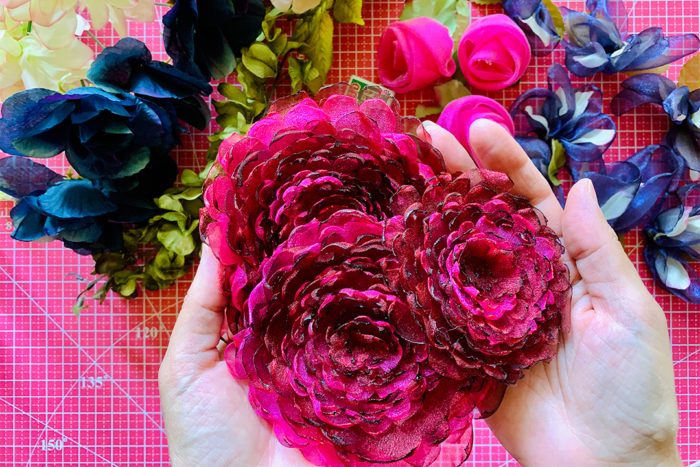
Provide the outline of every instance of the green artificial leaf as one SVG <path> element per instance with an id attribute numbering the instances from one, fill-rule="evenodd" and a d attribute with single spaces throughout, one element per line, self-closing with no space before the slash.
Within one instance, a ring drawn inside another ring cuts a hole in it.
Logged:
<path id="1" fill-rule="evenodd" d="M 365 24 L 362 18 L 362 0 L 336 0 L 333 7 L 333 16 L 336 21 L 340 23 L 353 23 L 361 26 Z"/>
<path id="2" fill-rule="evenodd" d="M 501 0 L 469 0 L 473 3 L 481 5 L 491 5 L 500 4 L 501 2 Z"/>
<path id="3" fill-rule="evenodd" d="M 277 73 L 278 58 L 268 45 L 260 42 L 252 44 L 248 49 L 242 49 L 242 63 L 252 74 L 261 79 L 266 79 L 275 77 Z"/>
<path id="4" fill-rule="evenodd" d="M 309 79 L 305 83 L 308 88 L 314 93 L 318 91 L 325 83 L 333 60 L 333 38 L 334 24 L 329 11 L 324 11 L 319 20 L 317 27 L 312 29 L 308 40 L 300 50 L 306 54 L 312 64 L 313 68 L 317 70 L 318 76 L 313 79 L 309 73 Z"/>
<path id="5" fill-rule="evenodd" d="M 186 230 L 187 220 L 188 222 L 188 217 L 184 213 L 176 212 L 167 212 L 161 216 L 162 219 L 169 222 L 173 222 L 177 224 L 178 228 L 182 231 Z"/>
<path id="6" fill-rule="evenodd" d="M 471 95 L 471 93 L 461 81 L 454 79 L 443 84 L 439 85 L 434 88 L 439 105 L 443 108 L 449 103 L 459 98 Z"/>
<path id="7" fill-rule="evenodd" d="M 427 106 L 420 104 L 416 107 L 415 116 L 420 119 L 423 119 L 428 116 L 434 115 L 438 115 L 442 112 L 443 108 L 436 106 Z"/>
<path id="8" fill-rule="evenodd" d="M 548 177 L 553 186 L 558 186 L 563 183 L 557 177 L 560 170 L 566 163 L 566 155 L 563 145 L 557 140 L 553 139 L 551 144 L 552 148 L 552 155 L 548 169 Z"/>
<path id="9" fill-rule="evenodd" d="M 550 0 L 542 0 L 543 4 L 547 9 L 550 14 L 553 21 L 553 24 L 559 37 L 563 39 L 565 32 L 565 23 L 559 7 Z"/>
<path id="10" fill-rule="evenodd" d="M 464 33 L 470 24 L 471 22 L 471 4 L 466 0 L 457 0 L 456 10 L 457 14 L 456 19 L 456 27 L 452 34 L 454 45 L 454 50 L 457 51 L 459 44 Z"/>
<path id="11" fill-rule="evenodd" d="M 185 168 L 181 175 L 181 183 L 186 186 L 191 187 L 201 187 L 203 181 L 198 174 L 191 170 Z"/>
<path id="12" fill-rule="evenodd" d="M 418 17 L 429 17 L 436 20 L 448 28 L 451 36 L 456 33 L 458 26 L 458 17 L 470 16 L 469 9 L 465 4 L 465 0 L 414 0 L 405 5 L 404 9 L 400 17 L 402 21 Z"/>
<path id="13" fill-rule="evenodd" d="M 218 92 L 228 99 L 238 102 L 246 102 L 247 98 L 243 90 L 238 87 L 230 83 L 222 82 L 217 87 Z"/>
<path id="14" fill-rule="evenodd" d="M 678 86 L 687 86 L 692 91 L 700 88 L 700 54 L 696 54 L 684 64 L 681 69 L 678 81 Z"/>
<path id="15" fill-rule="evenodd" d="M 95 265 L 93 274 L 108 275 L 112 274 L 127 267 L 128 266 L 128 262 L 122 253 L 111 252 L 109 253 L 104 253 L 95 255 Z"/>
<path id="16" fill-rule="evenodd" d="M 183 210 L 182 203 L 181 205 L 180 201 L 170 194 L 165 194 L 155 200 L 156 205 L 160 208 L 167 211 L 171 211 L 182 212 Z"/>

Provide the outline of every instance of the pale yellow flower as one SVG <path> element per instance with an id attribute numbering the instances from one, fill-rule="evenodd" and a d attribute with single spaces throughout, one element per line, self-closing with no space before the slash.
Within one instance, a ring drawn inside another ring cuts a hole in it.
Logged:
<path id="1" fill-rule="evenodd" d="M 45 28 L 34 24 L 28 32 L 28 24 L 16 21 L 4 8 L 0 6 L 0 71 L 0 100 L 4 100 L 11 95 L 25 89 L 40 87 L 60 91 L 65 91 L 80 86 L 94 57 L 93 51 L 79 39 L 77 34 L 81 34 L 86 26 L 85 20 L 74 13 L 64 16 L 51 27 Z"/>
<path id="2" fill-rule="evenodd" d="M 274 7 L 281 11 L 286 12 L 290 10 L 296 14 L 300 14 L 305 12 L 319 5 L 322 0 L 271 0 Z"/>
<path id="3" fill-rule="evenodd" d="M 28 19 L 41 26 L 47 27 L 52 25 L 61 20 L 67 13 L 75 11 L 77 0 L 0 0 L 0 4 L 8 9 L 12 17 L 17 19 L 15 11 L 24 13 L 28 13 Z"/>
<path id="4" fill-rule="evenodd" d="M 79 0 L 79 10 L 86 9 L 89 13 L 94 29 L 99 30 L 103 28 L 108 22 L 111 23 L 117 33 L 120 37 L 124 37 L 128 35 L 127 21 L 130 20 L 142 22 L 153 22 L 156 18 L 154 0 Z"/>

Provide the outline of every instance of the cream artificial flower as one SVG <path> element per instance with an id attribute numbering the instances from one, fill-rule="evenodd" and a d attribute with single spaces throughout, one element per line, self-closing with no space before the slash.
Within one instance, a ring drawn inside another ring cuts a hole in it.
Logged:
<path id="1" fill-rule="evenodd" d="M 156 18 L 154 0 L 80 0 L 79 10 L 86 9 L 89 13 L 93 25 L 95 30 L 101 30 L 109 21 L 120 37 L 124 37 L 128 35 L 127 21 L 132 20 L 142 22 L 153 22 Z"/>
<path id="2" fill-rule="evenodd" d="M 0 0 L 0 4 L 8 9 L 10 16 L 17 20 L 21 20 L 16 16 L 15 9 L 23 15 L 26 13 L 28 15 L 26 19 L 22 18 L 21 21 L 25 21 L 31 19 L 32 22 L 45 27 L 51 26 L 62 19 L 68 12 L 74 12 L 78 0 Z"/>
<path id="3" fill-rule="evenodd" d="M 58 91 L 65 91 L 80 86 L 94 57 L 92 50 L 77 37 L 86 29 L 86 20 L 73 12 L 69 15 L 65 15 L 51 27 L 44 27 L 33 24 L 30 31 L 26 22 L 21 23 L 11 16 L 5 8 L 0 7 L 0 78 L 0 100 L 4 100 L 11 95 L 25 89 L 40 87 Z"/>
<path id="4" fill-rule="evenodd" d="M 319 5 L 322 0 L 271 0 L 274 7 L 283 12 L 291 11 L 296 14 L 300 14 L 305 12 Z"/>

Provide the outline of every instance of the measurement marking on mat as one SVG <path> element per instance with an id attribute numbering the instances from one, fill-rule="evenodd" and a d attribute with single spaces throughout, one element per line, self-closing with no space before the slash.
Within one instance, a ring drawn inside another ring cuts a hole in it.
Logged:
<path id="1" fill-rule="evenodd" d="M 63 450 L 68 439 L 68 438 L 64 436 L 60 438 L 50 438 L 42 440 L 40 446 L 41 450 L 49 452 L 52 451 L 61 451 Z"/>
<path id="2" fill-rule="evenodd" d="M 105 383 L 112 379 L 108 376 L 102 376 L 96 377 L 88 376 L 80 377 L 78 381 L 80 385 L 80 388 L 87 389 L 98 389 L 103 387 Z"/>
<path id="3" fill-rule="evenodd" d="M 142 339 L 151 338 L 149 339 L 154 339 L 158 337 L 160 333 L 166 330 L 164 325 L 161 324 L 160 326 L 151 326 L 143 325 L 138 327 L 134 329 L 135 335 L 136 333 L 137 338 Z"/>

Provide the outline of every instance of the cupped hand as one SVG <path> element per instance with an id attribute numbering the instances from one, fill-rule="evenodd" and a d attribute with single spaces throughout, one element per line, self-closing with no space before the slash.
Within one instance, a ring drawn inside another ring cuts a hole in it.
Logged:
<path id="1" fill-rule="evenodd" d="M 197 273 L 185 298 L 159 372 L 159 387 L 163 417 L 172 466 L 205 466 L 209 467 L 228 466 L 300 466 L 309 465 L 297 450 L 284 447 L 278 442 L 268 424 L 256 415 L 248 401 L 247 384 L 233 378 L 222 355 L 221 333 L 227 299 L 219 288 L 219 264 L 209 248 L 205 246 Z"/>
<path id="2" fill-rule="evenodd" d="M 482 167 L 507 173 L 514 182 L 516 193 L 526 197 L 546 215 L 552 228 L 563 238 L 573 282 L 571 332 L 562 339 L 557 354 L 550 363 L 536 365 L 516 386 L 509 388 L 499 411 L 487 421 L 504 447 L 524 465 L 681 465 L 676 445 L 677 413 L 669 342 L 664 314 L 644 286 L 599 210 L 591 184 L 583 180 L 571 190 L 566 209 L 562 210 L 547 183 L 513 139 L 501 127 L 485 120 L 473 124 L 470 143 Z M 219 289 L 219 264 L 206 246 L 200 265 L 177 320 L 158 376 L 164 422 L 173 466 L 205 465 L 286 466 L 310 465 L 298 451 L 281 446 L 267 423 L 257 416 L 247 400 L 247 384 L 234 379 L 222 357 L 221 332 L 227 299 Z M 442 151 L 450 171 L 467 170 L 477 167 L 464 149 L 449 133 L 433 124 L 426 128 L 435 146 Z"/>
<path id="3" fill-rule="evenodd" d="M 525 197 L 545 214 L 552 229 L 562 238 L 572 281 L 572 298 L 570 332 L 563 336 L 555 356 L 550 362 L 536 365 L 513 387 L 509 387 L 499 410 L 486 421 L 498 439 L 519 462 L 526 466 L 628 465 L 641 466 L 681 465 L 676 441 L 678 420 L 671 353 L 666 320 L 663 311 L 646 288 L 599 208 L 592 184 L 586 179 L 580 181 L 571 189 L 565 208 L 561 207 L 546 181 L 513 138 L 498 125 L 484 119 L 471 125 L 470 144 L 475 157 L 483 168 L 506 172 L 514 183 L 514 192 Z M 435 125 L 429 125 L 428 130 L 452 170 L 467 170 L 476 166 L 467 153 L 451 135 Z"/>

